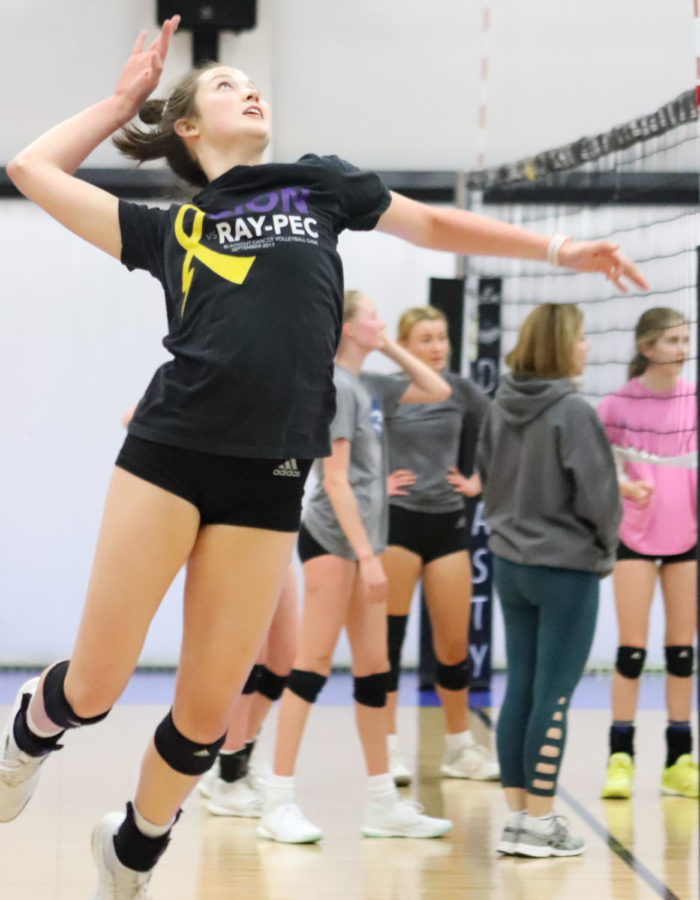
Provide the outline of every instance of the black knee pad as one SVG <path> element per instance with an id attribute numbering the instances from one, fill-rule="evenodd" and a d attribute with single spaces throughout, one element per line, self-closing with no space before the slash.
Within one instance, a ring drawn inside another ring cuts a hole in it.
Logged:
<path id="1" fill-rule="evenodd" d="M 356 702 L 362 705 L 375 708 L 381 708 L 386 706 L 387 683 L 389 674 L 388 671 L 361 677 L 354 677 L 354 684 L 353 697 Z"/>
<path id="2" fill-rule="evenodd" d="M 408 616 L 398 616 L 390 615 L 387 617 L 388 627 L 388 652 L 390 668 L 387 685 L 387 690 L 393 692 L 397 691 L 400 672 L 400 665 L 401 653 L 407 624 Z"/>
<path id="3" fill-rule="evenodd" d="M 43 684 L 43 700 L 46 713 L 53 723 L 63 729 L 75 728 L 100 722 L 109 714 L 110 710 L 93 717 L 80 717 L 74 712 L 65 695 L 64 688 L 64 683 L 69 664 L 67 659 L 51 667 L 46 674 Z"/>
<path id="4" fill-rule="evenodd" d="M 315 672 L 302 670 L 292 669 L 287 680 L 287 688 L 304 700 L 309 703 L 314 703 L 319 693 L 327 681 L 327 677 Z"/>
<path id="5" fill-rule="evenodd" d="M 691 677 L 693 668 L 693 647 L 690 645 L 685 646 L 681 645 L 665 646 L 666 669 L 668 673 L 678 677 Z"/>
<path id="6" fill-rule="evenodd" d="M 470 683 L 471 669 L 471 659 L 468 657 L 459 663 L 452 665 L 447 665 L 443 664 L 438 661 L 436 667 L 436 684 L 445 689 L 450 690 L 462 690 L 468 688 Z"/>
<path id="7" fill-rule="evenodd" d="M 253 693 L 257 690 L 257 686 L 259 679 L 262 666 L 255 664 L 252 668 L 244 685 L 242 691 L 242 695 L 249 695 Z"/>
<path id="8" fill-rule="evenodd" d="M 226 734 L 217 740 L 209 744 L 204 744 L 193 742 L 180 733 L 174 724 L 171 710 L 158 726 L 154 735 L 155 746 L 162 759 L 174 770 L 180 773 L 191 776 L 204 774 L 212 767 L 225 740 Z"/>
<path id="9" fill-rule="evenodd" d="M 256 688 L 257 692 L 272 701 L 278 700 L 281 695 L 287 681 L 287 676 L 278 675 L 270 670 L 266 665 L 260 665 L 260 673 Z"/>
<path id="10" fill-rule="evenodd" d="M 640 677 L 646 656 L 646 649 L 637 647 L 625 646 L 619 646 L 617 650 L 616 665 L 615 667 L 619 674 L 628 679 L 636 679 Z"/>

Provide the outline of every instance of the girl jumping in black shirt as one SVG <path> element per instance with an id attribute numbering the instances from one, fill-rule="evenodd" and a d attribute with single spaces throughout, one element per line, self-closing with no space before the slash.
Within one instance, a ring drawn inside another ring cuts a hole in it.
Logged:
<path id="1" fill-rule="evenodd" d="M 64 730 L 100 721 L 122 693 L 136 665 L 153 616 L 177 571 L 186 564 L 183 637 L 173 705 L 145 752 L 136 794 L 124 813 L 109 813 L 93 831 L 93 852 L 100 880 L 95 898 L 145 896 L 151 871 L 167 844 L 181 805 L 222 745 L 232 705 L 251 668 L 274 611 L 296 537 L 304 482 L 312 459 L 330 453 L 328 427 L 334 413 L 333 361 L 342 322 L 342 269 L 335 242 L 342 229 L 378 229 L 431 249 L 547 260 L 579 270 L 600 272 L 620 286 L 624 276 L 644 287 L 637 269 L 609 243 L 549 238 L 462 211 L 431 208 L 388 191 L 376 175 L 364 173 L 334 157 L 307 156 L 290 165 L 260 163 L 270 132 L 270 110 L 246 74 L 218 63 L 188 74 L 165 101 L 145 102 L 158 83 L 178 17 L 172 17 L 149 47 L 141 33 L 111 96 L 45 133 L 10 162 L 6 171 L 19 190 L 73 232 L 132 268 L 148 269 L 163 285 L 168 317 L 166 347 L 173 357 L 157 371 L 135 412 L 110 485 L 81 623 L 70 661 L 59 662 L 22 687 L 0 743 L 0 821 L 10 821 L 22 811 L 35 788 L 41 763 L 56 750 Z M 166 158 L 175 172 L 202 190 L 191 202 L 160 210 L 123 202 L 73 175 L 90 152 L 119 130 L 118 147 L 136 159 Z M 138 114 L 150 127 L 127 125 Z"/>

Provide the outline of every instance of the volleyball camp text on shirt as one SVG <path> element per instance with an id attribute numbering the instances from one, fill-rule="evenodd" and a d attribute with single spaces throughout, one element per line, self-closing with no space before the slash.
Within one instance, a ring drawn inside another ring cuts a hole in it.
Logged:
<path id="1" fill-rule="evenodd" d="M 665 457 L 678 457 L 697 451 L 697 425 L 696 386 L 680 378 L 671 391 L 657 392 L 648 390 L 638 378 L 634 378 L 617 391 L 603 398 L 596 409 L 611 443 L 624 449 L 633 448 Z M 682 553 L 690 549 L 697 541 L 697 514 L 696 501 L 697 469 L 630 461 L 625 463 L 625 473 L 630 480 L 644 480 L 655 486 L 648 502 L 642 507 L 629 498 L 623 498 L 623 517 L 619 536 L 624 544 L 641 554 L 664 556 Z"/>
<path id="2" fill-rule="evenodd" d="M 129 432 L 139 437 L 192 450 L 238 456 L 311 459 L 327 455 L 330 450 L 328 428 L 334 414 L 333 362 L 342 324 L 343 278 L 336 237 L 345 229 L 371 230 L 390 203 L 389 192 L 376 174 L 361 171 L 336 157 L 305 156 L 295 163 L 237 166 L 210 182 L 189 204 L 174 205 L 166 210 L 120 201 L 119 212 L 123 246 L 122 261 L 129 269 L 144 268 L 163 284 L 169 328 L 163 345 L 175 357 L 157 370 L 129 425 Z"/>

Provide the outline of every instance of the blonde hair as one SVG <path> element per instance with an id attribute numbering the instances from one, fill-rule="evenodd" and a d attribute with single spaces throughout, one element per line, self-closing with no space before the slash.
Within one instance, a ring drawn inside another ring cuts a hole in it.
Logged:
<path id="1" fill-rule="evenodd" d="M 419 322 L 426 321 L 442 321 L 447 328 L 447 320 L 443 312 L 435 307 L 431 306 L 420 306 L 406 309 L 401 315 L 398 323 L 397 338 L 400 342 L 405 342 L 409 339 L 411 331 Z"/>
<path id="2" fill-rule="evenodd" d="M 581 333 L 583 318 L 581 311 L 573 304 L 546 303 L 537 307 L 527 316 L 520 329 L 516 346 L 506 355 L 506 362 L 514 374 L 535 376 L 543 378 L 560 378 L 571 377 L 574 373 L 574 346 Z"/>
<path id="3" fill-rule="evenodd" d="M 343 324 L 353 320 L 360 304 L 361 300 L 367 297 L 365 293 L 359 290 L 347 290 L 344 292 L 343 313 Z"/>
<path id="4" fill-rule="evenodd" d="M 684 316 L 679 312 L 671 308 L 657 307 L 645 311 L 638 321 L 635 330 L 635 343 L 636 353 L 628 366 L 628 375 L 630 379 L 639 376 L 645 372 L 649 364 L 649 360 L 641 351 L 642 345 L 653 346 L 662 336 L 667 329 L 688 324 Z"/>

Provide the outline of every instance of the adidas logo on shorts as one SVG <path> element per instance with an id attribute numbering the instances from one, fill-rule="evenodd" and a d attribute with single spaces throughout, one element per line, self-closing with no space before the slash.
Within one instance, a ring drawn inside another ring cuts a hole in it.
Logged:
<path id="1" fill-rule="evenodd" d="M 289 477 L 300 478 L 300 472 L 297 466 L 296 459 L 292 458 L 285 461 L 279 467 L 274 469 L 272 474 L 275 476 Z"/>

